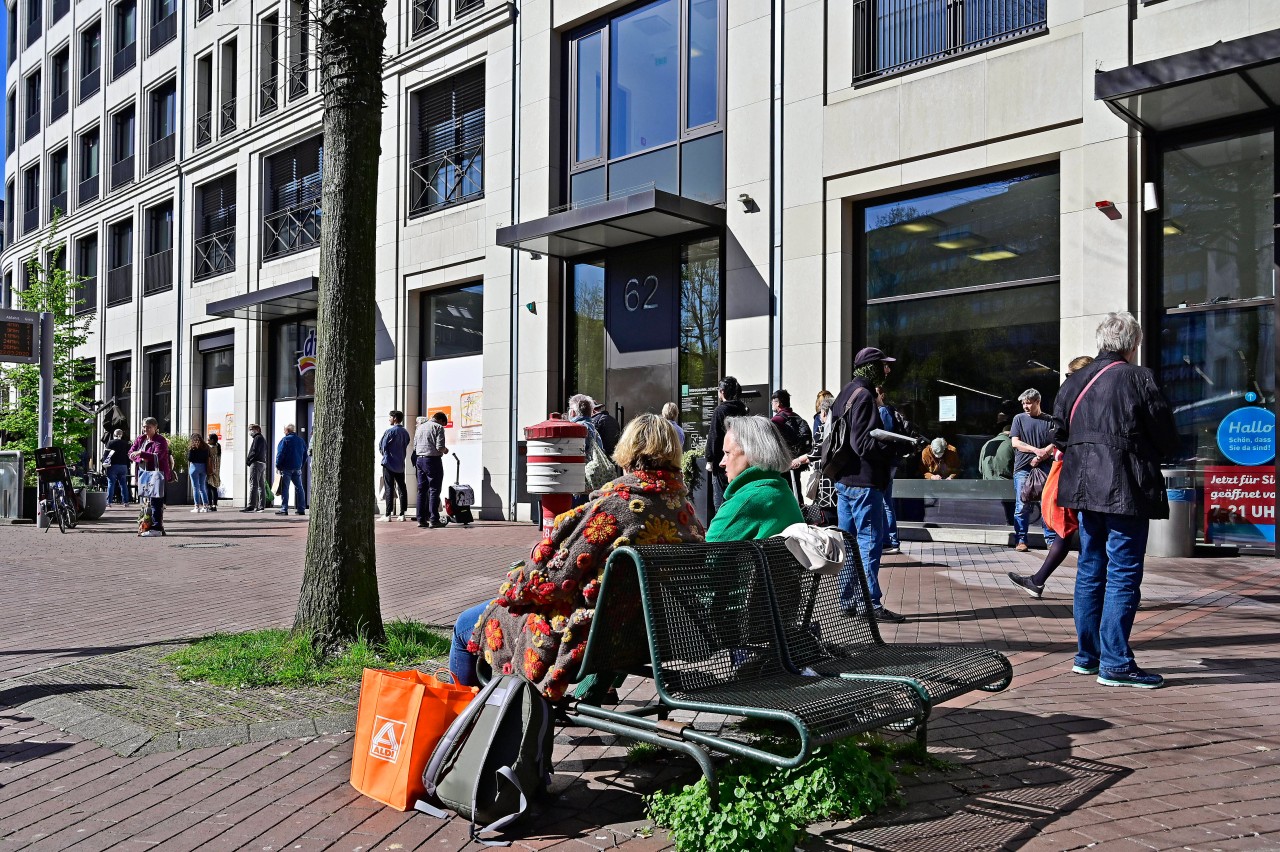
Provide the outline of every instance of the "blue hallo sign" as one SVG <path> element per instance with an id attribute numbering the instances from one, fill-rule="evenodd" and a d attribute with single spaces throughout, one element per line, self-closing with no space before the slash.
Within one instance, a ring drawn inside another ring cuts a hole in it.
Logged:
<path id="1" fill-rule="evenodd" d="M 1235 464 L 1243 466 L 1255 466 L 1269 463 L 1275 458 L 1275 439 L 1276 417 L 1271 410 L 1259 407 L 1243 407 L 1233 411 L 1222 420 L 1217 433 L 1218 446 L 1225 457 Z"/>

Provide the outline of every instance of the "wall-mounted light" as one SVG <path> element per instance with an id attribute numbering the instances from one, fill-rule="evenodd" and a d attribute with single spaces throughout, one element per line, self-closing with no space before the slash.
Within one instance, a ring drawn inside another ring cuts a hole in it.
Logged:
<path id="1" fill-rule="evenodd" d="M 741 193 L 738 197 L 739 202 L 742 204 L 744 212 L 749 213 L 757 212 L 759 208 L 754 199 L 748 193 Z"/>
<path id="2" fill-rule="evenodd" d="M 1119 220 L 1122 216 L 1121 212 L 1114 203 L 1108 200 L 1096 201 L 1094 206 L 1103 213 L 1109 220 Z"/>
<path id="3" fill-rule="evenodd" d="M 526 310 L 532 314 L 536 315 L 537 313 L 536 302 L 530 302 L 525 304 Z"/>
<path id="4" fill-rule="evenodd" d="M 1157 187 L 1154 182 L 1148 181 L 1143 184 L 1143 208 L 1144 212 L 1154 212 L 1160 209 L 1159 197 Z"/>

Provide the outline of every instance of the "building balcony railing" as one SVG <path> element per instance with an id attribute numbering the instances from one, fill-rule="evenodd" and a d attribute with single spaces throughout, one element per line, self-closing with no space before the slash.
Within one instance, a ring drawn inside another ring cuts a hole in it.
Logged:
<path id="1" fill-rule="evenodd" d="M 854 23 L 853 42 L 855 82 L 903 71 L 1044 30 L 1046 26 L 1046 0 L 914 0 L 908 3 L 879 0 L 853 0 Z"/>
<path id="2" fill-rule="evenodd" d="M 235 131 L 237 123 L 236 108 L 236 98 L 230 98 L 221 104 L 220 110 L 219 129 L 219 134 L 224 136 Z"/>
<path id="3" fill-rule="evenodd" d="M 49 211 L 50 219 L 58 215 L 68 213 L 68 193 L 65 191 L 52 195 L 49 201 Z"/>
<path id="4" fill-rule="evenodd" d="M 99 175 L 96 174 L 84 179 L 79 182 L 77 192 L 77 203 L 82 206 L 89 204 L 97 200 L 99 196 Z"/>
<path id="5" fill-rule="evenodd" d="M 211 142 L 213 137 L 212 122 L 212 111 L 207 111 L 197 117 L 195 125 L 195 147 L 198 149 Z"/>
<path id="6" fill-rule="evenodd" d="M 171 290 L 173 286 L 172 249 L 167 249 L 150 255 L 144 259 L 144 273 L 143 290 L 144 296 Z"/>
<path id="7" fill-rule="evenodd" d="M 28 141 L 34 138 L 39 133 L 41 126 L 41 116 L 37 110 L 36 114 L 29 115 L 25 118 L 24 131 L 24 141 Z"/>
<path id="8" fill-rule="evenodd" d="M 161 47 L 176 38 L 177 28 L 177 18 L 176 13 L 171 13 L 160 20 L 153 23 L 150 28 L 148 44 L 149 54 L 153 54 Z"/>
<path id="9" fill-rule="evenodd" d="M 480 9 L 484 6 L 484 0 L 455 0 L 455 16 L 461 16 Z"/>
<path id="10" fill-rule="evenodd" d="M 132 263 L 130 262 L 109 270 L 107 280 L 107 306 L 109 307 L 130 302 L 133 294 Z"/>
<path id="11" fill-rule="evenodd" d="M 195 263 L 193 279 L 199 281 L 233 271 L 235 267 L 235 229 L 234 225 L 197 239 L 195 243 Z"/>
<path id="12" fill-rule="evenodd" d="M 409 207 L 411 215 L 421 214 L 483 196 L 483 144 L 472 146 L 463 146 L 412 162 L 409 169 L 410 199 Z"/>
<path id="13" fill-rule="evenodd" d="M 23 234 L 30 234 L 38 228 L 39 224 L 39 208 L 37 207 L 23 211 Z"/>
<path id="14" fill-rule="evenodd" d="M 165 164 L 174 161 L 176 152 L 176 134 L 170 134 L 153 141 L 148 145 L 148 171 L 154 170 Z"/>
<path id="15" fill-rule="evenodd" d="M 65 90 L 52 96 L 50 100 L 50 122 L 56 120 L 67 114 L 69 107 L 69 92 Z"/>
<path id="16" fill-rule="evenodd" d="M 309 89 L 309 63 L 305 57 L 289 65 L 288 73 L 288 97 L 290 101 L 305 96 Z"/>
<path id="17" fill-rule="evenodd" d="M 70 0 L 53 0 L 51 22 L 56 22 L 66 15 L 70 10 L 71 5 Z"/>
<path id="18" fill-rule="evenodd" d="M 212 15 L 214 8 L 213 0 L 199 0 L 197 7 L 197 21 L 203 20 Z"/>
<path id="19" fill-rule="evenodd" d="M 262 82 L 260 86 L 260 114 L 265 115 L 275 112 L 279 107 L 279 78 L 274 76 Z"/>
<path id="20" fill-rule="evenodd" d="M 43 21 L 38 18 L 29 22 L 27 26 L 26 35 L 25 46 L 30 47 L 40 38 L 43 32 Z"/>
<path id="21" fill-rule="evenodd" d="M 85 73 L 80 79 L 79 90 L 79 102 L 83 103 L 87 99 L 99 91 L 101 83 L 101 67 L 96 67 Z"/>
<path id="22" fill-rule="evenodd" d="M 436 30 L 439 26 L 438 5 L 438 0 L 413 0 L 412 7 L 412 23 L 411 38 L 418 38 Z"/>
<path id="23" fill-rule="evenodd" d="M 113 163 L 111 167 L 111 189 L 114 190 L 130 183 L 134 180 L 134 156 L 131 155 L 117 162 Z"/>
<path id="24" fill-rule="evenodd" d="M 78 315 L 95 311 L 97 306 L 97 277 L 83 277 L 78 280 L 74 289 L 74 297 L 76 301 L 74 312 Z"/>
<path id="25" fill-rule="evenodd" d="M 112 80 L 117 79 L 136 65 L 136 41 L 130 43 L 116 52 L 113 57 L 112 62 Z"/>
<path id="26" fill-rule="evenodd" d="M 263 258 L 268 259 L 302 251 L 318 246 L 321 232 L 322 209 L 320 199 L 317 199 L 274 212 L 264 218 L 264 242 Z"/>

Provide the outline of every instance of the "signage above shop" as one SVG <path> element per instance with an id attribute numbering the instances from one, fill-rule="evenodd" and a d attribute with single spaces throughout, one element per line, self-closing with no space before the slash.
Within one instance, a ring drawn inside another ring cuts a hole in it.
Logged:
<path id="1" fill-rule="evenodd" d="M 1237 465 L 1246 466 L 1256 466 L 1270 463 L 1275 458 L 1275 438 L 1276 416 L 1270 409 L 1254 406 L 1235 409 L 1221 421 L 1217 434 L 1217 442 L 1220 450 L 1227 459 Z"/>
<path id="2" fill-rule="evenodd" d="M 316 329 L 311 328 L 303 344 L 301 357 L 297 360 L 297 367 L 300 375 L 304 375 L 315 370 L 317 363 L 317 352 Z"/>

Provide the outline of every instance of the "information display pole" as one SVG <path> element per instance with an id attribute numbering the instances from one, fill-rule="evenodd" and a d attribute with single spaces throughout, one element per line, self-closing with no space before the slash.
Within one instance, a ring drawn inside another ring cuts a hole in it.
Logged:
<path id="1" fill-rule="evenodd" d="M 40 447 L 53 447 L 53 440 L 52 414 L 54 370 L 54 331 L 53 314 L 49 312 L 40 312 L 40 374 L 39 397 L 38 430 Z M 49 525 L 50 519 L 45 512 L 45 501 L 42 494 L 38 493 L 36 501 L 37 511 L 37 527 L 43 529 Z"/>

